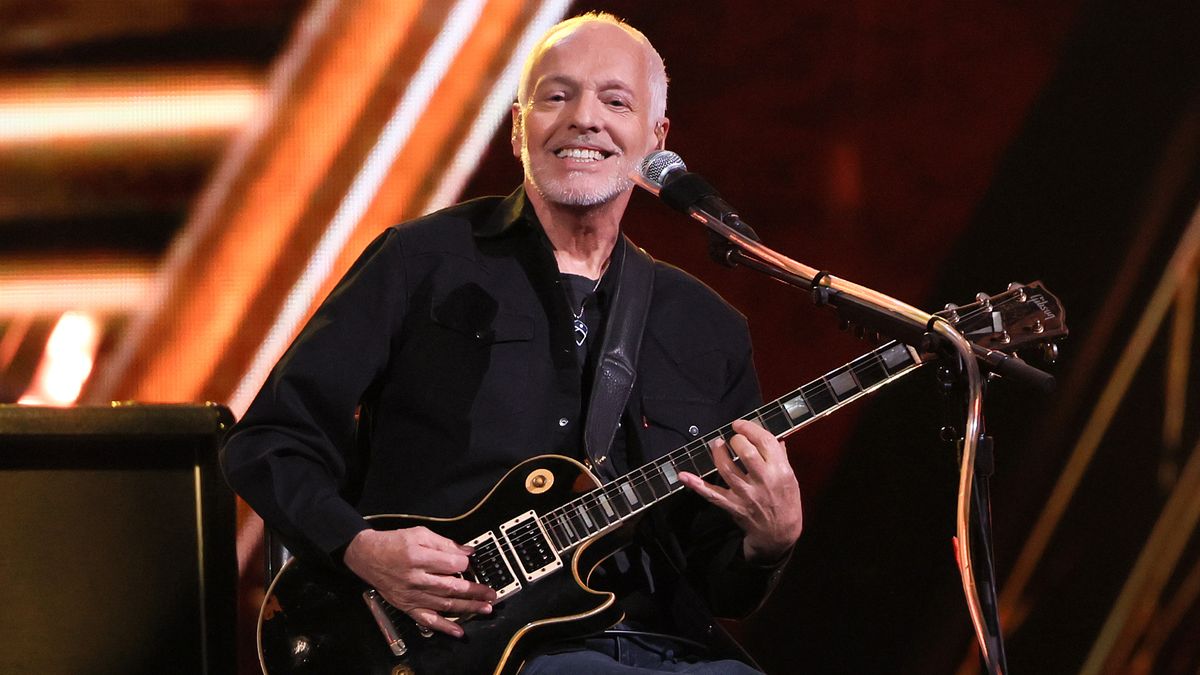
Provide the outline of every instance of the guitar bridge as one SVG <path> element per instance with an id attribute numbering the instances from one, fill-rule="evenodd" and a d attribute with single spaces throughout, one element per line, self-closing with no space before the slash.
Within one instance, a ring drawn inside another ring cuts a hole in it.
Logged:
<path id="1" fill-rule="evenodd" d="M 498 600 L 519 590 L 521 586 L 495 535 L 489 531 L 465 543 L 475 549 L 470 558 L 470 570 L 473 574 L 474 580 L 490 587 L 496 592 Z"/>
<path id="2" fill-rule="evenodd" d="M 513 553 L 526 581 L 531 582 L 556 570 L 562 568 L 563 564 L 535 512 L 531 510 L 501 525 L 500 529 L 509 548 Z"/>

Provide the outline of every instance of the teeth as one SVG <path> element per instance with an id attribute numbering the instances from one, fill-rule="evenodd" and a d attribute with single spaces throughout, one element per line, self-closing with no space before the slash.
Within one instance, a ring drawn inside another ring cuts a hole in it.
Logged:
<path id="1" fill-rule="evenodd" d="M 576 148 L 563 148 L 556 153 L 559 158 L 570 158 L 585 161 L 598 161 L 604 158 L 603 154 L 599 150 Z"/>

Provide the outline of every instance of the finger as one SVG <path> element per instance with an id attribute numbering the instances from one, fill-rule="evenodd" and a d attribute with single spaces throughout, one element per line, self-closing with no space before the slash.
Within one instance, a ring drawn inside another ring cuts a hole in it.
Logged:
<path id="1" fill-rule="evenodd" d="M 412 619 L 420 625 L 436 631 L 444 633 L 453 637 L 461 638 L 464 634 L 463 629 L 456 623 L 449 620 L 431 609 L 415 609 L 407 612 Z"/>
<path id="2" fill-rule="evenodd" d="M 740 460 L 745 474 L 760 474 L 766 470 L 766 459 L 757 446 L 749 439 L 743 435 L 737 434 L 730 439 L 729 443 Z"/>
<path id="3" fill-rule="evenodd" d="M 679 478 L 683 484 L 708 502 L 724 510 L 734 513 L 736 509 L 733 503 L 728 496 L 729 490 L 708 483 L 694 474 L 687 472 L 679 472 Z"/>
<path id="4" fill-rule="evenodd" d="M 735 464 L 730 452 L 730 446 L 722 439 L 718 438 L 710 443 L 710 449 L 714 463 L 720 475 L 731 488 L 745 482 L 745 472 Z"/>
<path id="5" fill-rule="evenodd" d="M 731 425 L 737 433 L 748 439 L 755 447 L 765 460 L 769 462 L 775 461 L 780 457 L 783 446 L 772 433 L 757 423 L 749 420 L 737 420 Z"/>
<path id="6" fill-rule="evenodd" d="M 436 574 L 447 575 L 452 575 L 464 572 L 469 566 L 469 557 L 460 551 L 446 551 L 423 547 L 418 547 L 412 551 L 411 565 L 415 568 Z"/>
<path id="7" fill-rule="evenodd" d="M 496 600 L 496 593 L 491 587 L 459 577 L 443 576 L 435 576 L 433 591 L 440 595 L 462 599 L 489 602 Z"/>

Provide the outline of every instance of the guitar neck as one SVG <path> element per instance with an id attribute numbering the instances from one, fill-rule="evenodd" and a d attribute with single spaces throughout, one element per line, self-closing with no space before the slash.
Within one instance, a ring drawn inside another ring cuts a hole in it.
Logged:
<path id="1" fill-rule="evenodd" d="M 727 441 L 735 434 L 730 423 L 571 501 L 543 515 L 541 523 L 559 551 L 563 552 L 593 537 L 616 527 L 684 488 L 678 477 L 679 472 L 686 471 L 704 477 L 716 472 L 709 444 L 719 438 Z M 797 430 L 917 368 L 923 361 L 918 351 L 894 340 L 749 413 L 741 418 L 759 423 L 778 439 L 784 438 Z"/>

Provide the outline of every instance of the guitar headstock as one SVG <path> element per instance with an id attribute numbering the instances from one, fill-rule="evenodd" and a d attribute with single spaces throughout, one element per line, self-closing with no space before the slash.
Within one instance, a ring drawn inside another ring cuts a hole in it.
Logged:
<path id="1" fill-rule="evenodd" d="M 1007 353 L 1034 345 L 1040 345 L 1053 352 L 1055 340 L 1068 334 L 1064 310 L 1058 298 L 1044 288 L 1039 280 L 1028 284 L 1013 283 L 1002 293 L 990 296 L 981 293 L 972 304 L 960 306 L 950 305 L 936 314 L 946 319 L 970 341 L 986 348 Z"/>

